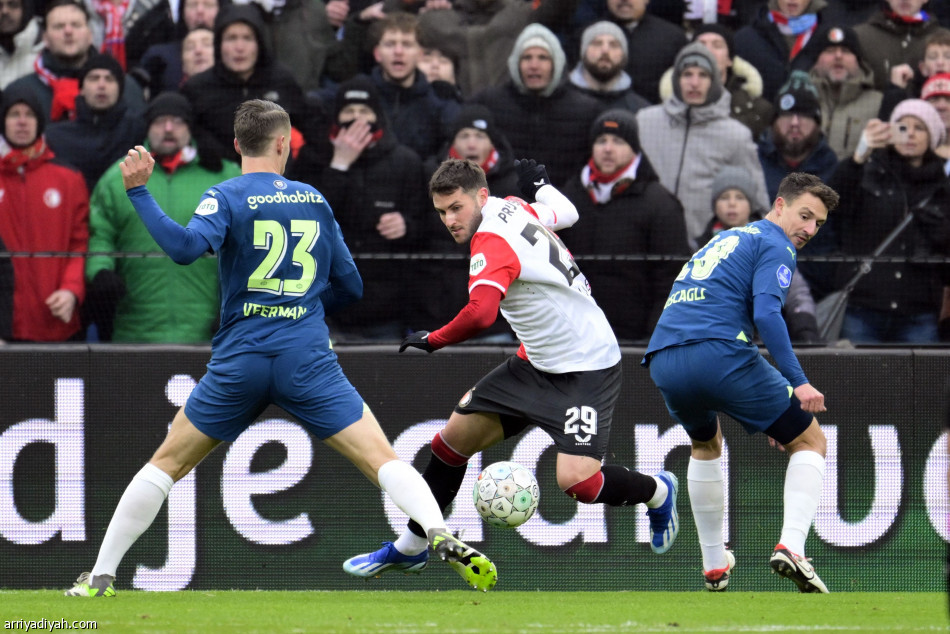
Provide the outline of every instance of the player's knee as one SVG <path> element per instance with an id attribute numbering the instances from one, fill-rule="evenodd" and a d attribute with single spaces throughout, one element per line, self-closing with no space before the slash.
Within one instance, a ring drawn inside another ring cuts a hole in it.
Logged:
<path id="1" fill-rule="evenodd" d="M 598 497 L 604 485 L 604 477 L 602 471 L 597 471 L 595 474 L 564 489 L 565 494 L 574 499 L 584 503 L 593 503 Z"/>

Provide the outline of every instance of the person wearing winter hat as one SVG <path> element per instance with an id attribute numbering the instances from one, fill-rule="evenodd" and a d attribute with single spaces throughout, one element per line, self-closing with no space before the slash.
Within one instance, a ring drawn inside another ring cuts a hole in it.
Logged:
<path id="1" fill-rule="evenodd" d="M 647 100 L 635 92 L 632 79 L 626 71 L 628 52 L 626 37 L 622 29 L 613 22 L 601 21 L 593 24 L 583 31 L 580 50 L 580 60 L 569 76 L 569 81 L 576 89 L 601 101 L 605 108 L 625 108 L 634 113 L 638 110 L 651 104 Z"/>
<path id="2" fill-rule="evenodd" d="M 649 156 L 662 184 L 682 202 L 692 247 L 704 231 L 711 217 L 709 199 L 713 176 L 722 165 L 731 164 L 748 171 L 755 184 L 754 200 L 764 209 L 768 204 L 764 178 L 750 130 L 730 116 L 730 94 L 724 90 L 714 56 L 704 44 L 695 41 L 681 50 L 674 65 L 673 94 L 659 105 L 643 109 L 636 114 L 643 150 Z"/>
<path id="3" fill-rule="evenodd" d="M 469 159 L 478 163 L 485 173 L 492 194 L 503 198 L 512 195 L 520 196 L 511 145 L 506 137 L 496 124 L 494 116 L 488 108 L 480 104 L 465 104 L 453 122 L 444 151 L 440 153 L 438 163 L 434 160 L 427 161 L 426 172 L 429 176 L 434 173 L 441 161 L 450 158 Z"/>
<path id="4" fill-rule="evenodd" d="M 205 259 L 184 268 L 167 259 L 148 259 L 97 255 L 87 259 L 85 270 L 89 291 L 83 312 L 86 323 L 95 323 L 98 340 L 131 343 L 169 343 L 190 344 L 211 342 L 219 307 L 216 262 Z M 155 173 L 146 186 L 163 210 L 179 224 L 186 225 L 195 212 L 195 203 L 210 187 L 241 174 L 239 166 L 231 161 L 223 161 L 217 156 L 205 156 L 192 135 L 194 115 L 188 99 L 176 92 L 163 92 L 151 101 L 145 114 L 146 130 L 144 144 L 156 160 Z M 161 250 L 140 220 L 125 191 L 119 162 L 114 162 L 98 181 L 91 195 L 89 225 L 91 250 L 103 253 L 156 252 Z M 183 311 L 190 316 L 185 320 L 176 318 Z"/>
<path id="5" fill-rule="evenodd" d="M 945 138 L 945 126 L 933 106 L 923 100 L 911 99 L 898 103 L 887 122 L 875 118 L 868 122 L 853 156 L 841 161 L 834 178 L 842 194 L 842 207 L 834 221 L 843 255 L 865 256 L 871 253 L 910 211 L 913 215 L 912 223 L 899 234 L 886 254 L 900 254 L 909 257 L 896 262 L 876 262 L 871 270 L 860 279 L 849 297 L 840 336 L 856 343 L 929 343 L 938 341 L 937 323 L 944 282 L 941 265 L 913 262 L 914 258 L 947 253 L 950 248 L 950 184 L 944 172 L 944 161 L 934 151 Z M 842 264 L 836 281 L 840 288 L 853 276 L 859 264 Z"/>
<path id="6" fill-rule="evenodd" d="M 774 200 L 781 180 L 794 171 L 813 174 L 825 181 L 830 179 L 838 163 L 838 158 L 827 142 L 821 128 L 822 116 L 817 90 L 804 71 L 793 71 L 788 81 L 780 90 L 774 104 L 774 117 L 769 128 L 759 139 L 757 144 L 760 162 L 763 168 L 769 197 Z"/>
<path id="7" fill-rule="evenodd" d="M 820 29 L 809 44 L 808 59 L 815 61 L 808 70 L 811 79 L 818 91 L 822 112 L 822 129 L 830 146 L 840 159 L 850 155 L 854 150 L 860 136 L 858 132 L 870 119 L 876 117 L 881 106 L 883 94 L 874 88 L 873 74 L 863 57 L 863 48 L 851 27 L 830 25 Z"/>
<path id="8" fill-rule="evenodd" d="M 41 105 L 32 89 L 22 86 L 7 88 L 0 103 L 2 134 L 0 141 L 0 189 L 4 194 L 0 199 L 0 239 L 8 250 L 17 252 L 52 251 L 79 253 L 88 250 L 88 193 L 81 173 L 58 162 L 43 138 L 44 116 Z M 57 258 L 16 258 L 12 259 L 14 282 L 11 337 L 13 341 L 44 342 L 66 341 L 80 336 L 79 308 L 85 296 L 82 256 Z"/>
<path id="9" fill-rule="evenodd" d="M 214 21 L 214 64 L 211 68 L 190 77 L 180 89 L 192 105 L 195 117 L 195 135 L 201 138 L 203 146 L 213 147 L 215 153 L 239 163 L 240 158 L 234 147 L 233 114 L 244 100 L 265 99 L 277 103 L 286 110 L 296 130 L 304 126 L 305 101 L 303 91 L 290 70 L 276 60 L 273 50 L 269 45 L 268 28 L 258 4 L 223 4 Z M 292 132 L 292 153 L 297 150 L 299 136 Z"/>
<path id="10" fill-rule="evenodd" d="M 763 79 L 758 70 L 750 63 L 734 54 L 734 41 L 732 31 L 720 24 L 701 24 L 694 31 L 692 41 L 704 44 L 714 56 L 720 73 L 720 77 L 724 87 L 731 97 L 730 114 L 733 118 L 747 126 L 755 139 L 768 127 L 772 119 L 772 104 L 762 97 L 763 87 Z M 664 99 L 670 96 L 673 90 L 672 78 L 674 70 L 671 66 L 660 81 L 660 96 Z"/>
<path id="11" fill-rule="evenodd" d="M 530 156 L 545 166 L 553 184 L 558 187 L 572 177 L 588 158 L 585 147 L 589 126 L 603 108 L 603 104 L 593 97 L 575 89 L 564 79 L 565 55 L 557 36 L 541 24 L 531 24 L 521 32 L 508 58 L 509 80 L 503 84 L 486 88 L 474 96 L 469 102 L 486 106 L 493 114 L 498 127 L 511 143 L 514 156 Z"/>
<path id="12" fill-rule="evenodd" d="M 921 89 L 921 98 L 931 104 L 935 109 L 943 122 L 946 129 L 950 131 L 950 73 L 937 73 L 928 78 Z M 950 175 L 950 139 L 946 138 L 934 151 L 945 160 L 944 171 Z"/>
<path id="13" fill-rule="evenodd" d="M 584 220 L 558 234 L 575 256 L 608 256 L 621 254 L 679 256 L 688 257 L 689 249 L 682 205 L 661 184 L 641 146 L 636 117 L 625 109 L 604 111 L 591 125 L 589 135 L 590 161 L 562 190 Z M 630 343 L 646 341 L 659 317 L 674 279 L 681 268 L 682 260 L 636 261 L 604 258 L 584 260 L 584 269 L 592 281 L 592 293 L 605 313 L 619 340 Z"/>
<path id="14" fill-rule="evenodd" d="M 125 155 L 128 149 L 141 141 L 145 133 L 145 123 L 141 114 L 131 113 L 121 97 L 125 82 L 125 75 L 115 59 L 105 54 L 94 54 L 89 57 L 79 78 L 80 93 L 76 100 L 76 116 L 72 120 L 55 122 L 50 125 L 47 134 L 48 143 L 58 157 L 78 167 L 86 179 L 88 190 L 92 191 L 100 177 L 112 163 Z"/>
<path id="15" fill-rule="evenodd" d="M 425 177 L 422 162 L 416 152 L 397 141 L 382 106 L 376 83 L 367 76 L 358 75 L 340 84 L 336 97 L 329 134 L 332 145 L 332 159 L 315 180 L 321 184 L 320 191 L 332 203 L 335 216 L 352 250 L 358 253 L 407 253 L 421 246 L 425 226 L 421 215 L 425 208 Z M 380 259 L 359 262 L 364 282 L 364 296 L 357 309 L 346 309 L 329 321 L 334 340 L 341 342 L 398 341 L 404 334 L 418 307 L 405 300 L 404 281 L 413 277 L 413 267 L 419 263 L 403 259 Z"/>

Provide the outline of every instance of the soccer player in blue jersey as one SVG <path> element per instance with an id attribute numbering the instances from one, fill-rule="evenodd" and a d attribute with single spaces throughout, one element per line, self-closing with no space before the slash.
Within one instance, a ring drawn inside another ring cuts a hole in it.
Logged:
<path id="1" fill-rule="evenodd" d="M 166 439 L 129 485 L 118 504 L 91 572 L 82 574 L 66 596 L 115 596 L 113 583 L 121 558 L 153 521 L 174 483 L 186 475 L 222 441 L 233 441 L 273 402 L 292 414 L 307 431 L 349 459 L 369 480 L 383 489 L 398 507 L 426 528 L 429 544 L 440 558 L 449 562 L 473 587 L 488 591 L 498 578 L 492 562 L 448 533 L 440 508 L 423 478 L 412 466 L 399 460 L 372 413 L 343 373 L 330 346 L 325 314 L 359 299 L 363 284 L 329 205 L 315 188 L 282 177 L 290 151 L 290 123 L 287 113 L 273 101 L 253 100 L 244 102 L 235 113 L 235 148 L 242 159 L 242 174 L 206 191 L 186 228 L 165 215 L 145 187 L 155 162 L 142 145 L 130 150 L 120 167 L 128 196 L 154 239 L 177 263 L 188 264 L 210 250 L 218 254 L 221 291 L 221 326 L 212 342 L 212 355 L 207 371 L 173 421 Z"/>
<path id="2" fill-rule="evenodd" d="M 740 422 L 748 433 L 763 432 L 790 453 L 784 491 L 784 520 L 781 536 L 769 562 L 774 571 L 794 582 L 802 592 L 829 592 L 804 554 L 804 544 L 819 503 L 825 466 L 826 439 L 813 414 L 825 411 L 824 396 L 809 383 L 792 349 L 781 312 L 796 265 L 796 254 L 817 232 L 838 203 L 838 195 L 813 175 L 793 172 L 782 181 L 771 210 L 763 220 L 721 232 L 694 255 L 678 275 L 642 361 L 661 392 L 673 418 L 683 426 L 693 443 L 687 474 L 689 496 L 703 557 L 705 587 L 713 592 L 726 589 L 736 559 L 723 543 L 724 487 L 721 465 L 722 439 L 717 413 L 722 411 Z M 756 330 L 778 366 L 777 370 L 765 360 L 751 341 Z"/>

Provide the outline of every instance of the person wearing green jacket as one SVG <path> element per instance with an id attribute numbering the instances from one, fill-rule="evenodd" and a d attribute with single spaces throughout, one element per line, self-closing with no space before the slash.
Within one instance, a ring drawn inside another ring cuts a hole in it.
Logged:
<path id="1" fill-rule="evenodd" d="M 210 341 L 218 319 L 219 291 L 216 259 L 207 257 L 189 267 L 181 267 L 164 255 L 141 222 L 126 194 L 117 162 L 105 172 L 93 190 L 90 202 L 90 252 L 104 255 L 90 255 L 85 266 L 89 287 L 85 322 L 95 323 L 99 340 L 132 343 L 204 343 Z M 156 97 L 146 110 L 147 134 L 146 143 L 158 166 L 146 186 L 168 215 L 184 226 L 188 223 L 203 193 L 214 185 L 241 174 L 239 166 L 212 153 L 200 151 L 192 137 L 193 114 L 189 102 L 179 93 L 166 92 Z M 110 254 L 131 254 L 122 258 Z"/>

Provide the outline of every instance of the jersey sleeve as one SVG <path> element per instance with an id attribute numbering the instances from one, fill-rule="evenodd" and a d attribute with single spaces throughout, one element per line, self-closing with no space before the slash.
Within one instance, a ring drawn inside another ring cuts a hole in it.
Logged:
<path id="1" fill-rule="evenodd" d="M 216 246 L 206 236 L 194 220 L 201 211 L 201 205 L 186 228 L 180 225 L 164 213 L 147 188 L 143 185 L 128 190 L 127 194 L 136 211 L 156 243 L 178 264 L 189 264 L 211 248 L 216 250 Z"/>
<path id="2" fill-rule="evenodd" d="M 773 295 L 779 298 L 782 306 L 784 305 L 796 266 L 796 255 L 794 249 L 790 246 L 784 247 L 773 242 L 766 242 L 762 247 L 760 255 L 757 259 L 753 276 L 752 292 L 753 298 L 763 293 Z"/>
<path id="3" fill-rule="evenodd" d="M 475 288 L 480 285 L 486 284 L 498 289 L 503 295 L 507 293 L 509 285 L 521 274 L 521 263 L 512 246 L 501 236 L 490 232 L 476 232 L 471 241 L 470 275 L 469 282 L 469 294 Z"/>
<path id="4" fill-rule="evenodd" d="M 210 188 L 201 198 L 195 211 L 186 228 L 196 231 L 204 237 L 213 252 L 217 253 L 225 241 L 230 225 L 231 212 L 226 199 L 216 188 Z"/>
<path id="5" fill-rule="evenodd" d="M 530 204 L 520 198 L 513 196 L 506 197 L 505 200 L 517 203 L 528 213 L 537 218 L 544 227 L 553 230 L 558 230 L 572 226 L 579 219 L 579 213 L 571 201 L 552 186 L 545 186 L 538 191 L 537 202 Z"/>

